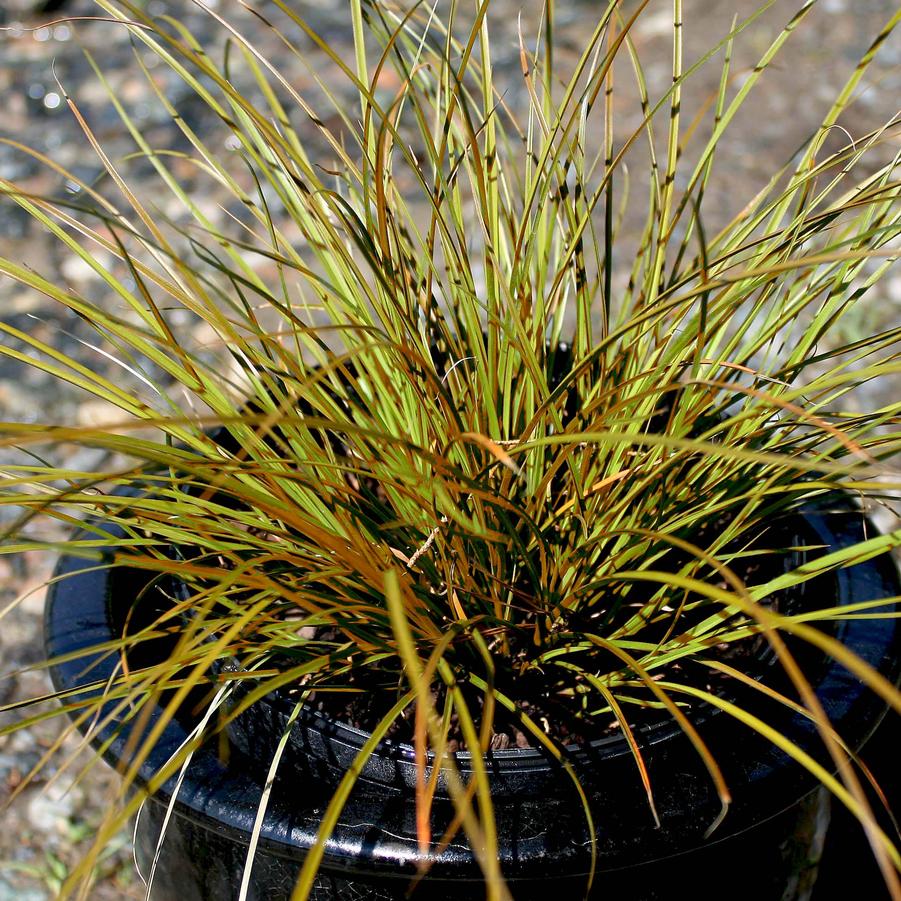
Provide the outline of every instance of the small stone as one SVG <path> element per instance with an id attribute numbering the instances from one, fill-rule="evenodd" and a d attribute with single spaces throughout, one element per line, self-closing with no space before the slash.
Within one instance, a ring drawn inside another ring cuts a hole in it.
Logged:
<path id="1" fill-rule="evenodd" d="M 40 889 L 32 887 L 27 888 L 19 885 L 15 885 L 0 875 L 0 901 L 46 901 L 50 897 L 47 893 Z"/>
<path id="2" fill-rule="evenodd" d="M 884 285 L 884 289 L 889 299 L 894 302 L 901 302 L 901 275 L 893 276 L 885 280 Z"/>
<path id="3" fill-rule="evenodd" d="M 47 586 L 42 582 L 31 587 L 22 597 L 18 606 L 25 613 L 36 617 L 41 615 L 44 610 Z"/>
<path id="4" fill-rule="evenodd" d="M 34 794 L 28 805 L 28 818 L 33 828 L 43 833 L 63 836 L 67 834 L 70 820 L 75 808 L 81 800 L 80 790 L 73 787 L 71 781 L 60 778 L 44 787 L 41 791 Z"/>
<path id="5" fill-rule="evenodd" d="M 73 255 L 68 257 L 61 262 L 60 269 L 61 273 L 66 280 L 78 284 L 83 283 L 97 276 L 95 271 L 85 260 L 78 256 Z"/>
<path id="6" fill-rule="evenodd" d="M 667 9 L 648 15 L 641 16 L 636 25 L 636 31 L 643 37 L 652 37 L 669 36 L 673 28 L 673 15 L 671 11 Z"/>
<path id="7" fill-rule="evenodd" d="M 86 427 L 102 428 L 123 423 L 129 419 L 128 414 L 113 404 L 103 400 L 96 399 L 84 402 L 79 407 L 77 417 L 78 425 Z"/>
<path id="8" fill-rule="evenodd" d="M 15 314 L 32 313 L 41 309 L 45 306 L 47 302 L 44 296 L 36 291 L 29 289 L 24 289 L 13 292 L 10 298 L 4 304 L 4 310 L 7 316 L 10 314 Z"/>

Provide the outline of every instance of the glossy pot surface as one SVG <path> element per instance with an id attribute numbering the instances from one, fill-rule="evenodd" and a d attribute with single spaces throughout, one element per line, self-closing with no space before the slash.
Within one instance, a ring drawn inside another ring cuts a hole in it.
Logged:
<path id="1" fill-rule="evenodd" d="M 709 841 L 703 835 L 721 807 L 703 763 L 680 731 L 667 725 L 646 733 L 644 750 L 662 826 L 655 828 L 632 756 L 623 739 L 609 739 L 573 753 L 573 760 L 589 798 L 597 836 L 596 897 L 664 898 L 683 885 L 697 897 L 722 897 L 723 879 L 730 879 L 729 897 L 777 898 L 798 867 L 796 839 L 810 825 L 812 779 L 784 754 L 727 715 L 700 712 L 695 723 L 717 759 L 734 797 L 728 816 Z M 227 761 L 220 758 L 216 741 L 197 750 L 184 773 L 166 830 L 154 878 L 153 901 L 237 900 L 249 842 L 272 752 L 288 712 L 281 698 L 267 698 L 240 720 Z M 573 783 L 552 760 L 536 750 L 512 750 L 487 755 L 493 782 L 502 866 L 516 898 L 545 897 L 549 879 L 570 897 L 582 897 L 591 857 L 586 818 Z M 315 898 L 380 899 L 404 897 L 418 868 L 411 748 L 387 743 L 372 757 L 327 844 Z M 335 783 L 366 737 L 360 731 L 311 715 L 296 726 L 262 825 L 248 899 L 287 900 L 305 853 L 316 839 L 320 819 Z M 85 689 L 86 697 L 115 674 L 116 660 L 90 649 L 119 635 L 127 619 L 131 629 L 153 620 L 166 601 L 147 586 L 147 574 L 125 568 L 104 568 L 65 556 L 49 594 L 45 620 L 48 658 L 84 651 L 84 656 L 51 666 L 57 689 Z M 859 747 L 875 728 L 884 705 L 839 664 L 823 659 L 816 668 L 814 687 L 834 726 L 851 746 Z M 817 607 L 901 595 L 897 569 L 886 554 L 816 581 Z M 429 881 L 417 891 L 425 899 L 485 897 L 478 869 L 464 839 L 460 836 L 430 862 Z M 899 675 L 899 625 L 895 619 L 839 621 L 834 636 L 893 681 Z M 868 527 L 860 513 L 843 504 L 837 509 L 811 509 L 803 525 L 829 547 L 838 548 L 860 541 Z M 176 782 L 173 775 L 141 811 L 137 852 L 145 878 Z M 200 717 L 186 709 L 166 729 L 139 771 L 138 781 L 145 785 L 186 740 Z M 769 705 L 765 714 L 787 737 L 819 759 L 826 760 L 815 726 L 803 717 Z M 110 763 L 121 766 L 129 744 L 130 726 L 113 719 L 91 737 Z M 453 818 L 452 804 L 439 796 L 434 807 L 433 836 Z M 164 655 L 169 644 L 163 637 L 144 649 L 150 657 Z M 151 725 L 162 711 L 153 709 Z"/>

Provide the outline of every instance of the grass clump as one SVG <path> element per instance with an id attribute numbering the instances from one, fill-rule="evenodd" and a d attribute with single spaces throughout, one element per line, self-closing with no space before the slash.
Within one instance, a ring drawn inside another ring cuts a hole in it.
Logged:
<path id="1" fill-rule="evenodd" d="M 494 76 L 488 2 L 438 9 L 351 0 L 355 59 L 341 59 L 290 4 L 275 0 L 259 12 L 286 57 L 312 46 L 339 78 L 329 81 L 310 68 L 319 109 L 221 14 L 229 51 L 217 63 L 176 20 L 153 20 L 137 2 L 97 0 L 103 13 L 131 31 L 139 67 L 147 49 L 172 69 L 228 129 L 236 152 L 225 158 L 193 130 L 159 88 L 190 149 L 154 148 L 114 92 L 110 94 L 142 166 L 151 166 L 184 215 L 168 219 L 128 187 L 127 162 L 108 159 L 85 121 L 115 192 L 82 185 L 82 205 L 29 195 L 7 182 L 5 192 L 99 275 L 118 302 L 111 310 L 10 259 L 0 259 L 0 270 L 91 323 L 101 349 L 141 383 L 138 392 L 7 325 L 4 352 L 120 408 L 122 427 L 106 430 L 5 423 L 7 448 L 75 440 L 133 460 L 103 474 L 73 472 L 37 462 L 8 467 L 1 502 L 23 509 L 7 550 L 32 547 L 25 525 L 38 513 L 74 523 L 91 514 L 124 527 L 114 560 L 179 578 L 170 609 L 153 628 L 122 640 L 120 652 L 176 622 L 184 627 L 176 652 L 151 673 L 125 665 L 113 690 L 135 718 L 166 689 L 204 684 L 215 662 L 235 658 L 254 698 L 285 685 L 337 715 L 360 716 L 374 734 L 401 734 L 456 772 L 450 752 L 531 744 L 563 758 L 566 743 L 596 738 L 611 721 L 630 743 L 653 810 L 637 723 L 675 718 L 702 754 L 726 811 L 730 790 L 690 718 L 698 701 L 725 707 L 709 686 L 711 670 L 736 680 L 728 649 L 768 645 L 783 664 L 799 704 L 818 722 L 841 777 L 822 777 L 865 820 L 887 879 L 897 893 L 896 851 L 874 825 L 856 775 L 783 636 L 838 653 L 811 623 L 829 624 L 831 606 L 799 616 L 780 597 L 797 586 L 900 545 L 901 532 L 871 536 L 851 552 L 786 551 L 792 515 L 841 492 L 878 500 L 898 485 L 899 402 L 861 413 L 851 403 L 861 384 L 899 378 L 899 329 L 833 342 L 844 318 L 869 301 L 897 253 L 901 217 L 894 121 L 830 154 L 822 150 L 872 58 L 901 15 L 892 17 L 804 148 L 715 233 L 705 229 L 705 199 L 717 150 L 747 95 L 813 4 L 804 4 L 736 88 L 731 49 L 756 16 L 740 22 L 690 68 L 682 62 L 682 3 L 674 3 L 672 87 L 652 100 L 631 31 L 648 4 L 601 6 L 567 71 L 554 63 L 554 5 L 545 6 L 539 38 L 521 38 L 516 96 Z M 501 896 L 486 776 L 476 761 L 471 790 L 449 776 L 471 844 L 480 851 L 492 893 Z M 686 155 L 681 86 L 702 64 L 722 66 L 705 144 L 693 160 Z M 215 222 L 174 173 L 188 159 L 229 201 L 230 229 Z M 649 189 L 643 229 L 623 235 L 629 180 L 623 160 L 640 152 Z M 614 142 L 613 120 L 624 74 L 633 79 L 643 121 L 624 144 Z M 110 539 L 92 525 L 62 549 L 101 559 Z M 192 346 L 174 324 L 176 315 L 205 326 L 221 353 Z M 898 709 L 900 695 L 851 658 L 847 664 Z M 893 601 L 877 600 L 859 614 L 893 615 Z M 299 891 L 309 886 L 318 860 L 311 853 Z M 137 482 L 148 489 L 137 497 L 114 492 Z M 99 264 L 109 254 L 127 279 Z M 322 829 L 339 814 L 344 785 Z"/>

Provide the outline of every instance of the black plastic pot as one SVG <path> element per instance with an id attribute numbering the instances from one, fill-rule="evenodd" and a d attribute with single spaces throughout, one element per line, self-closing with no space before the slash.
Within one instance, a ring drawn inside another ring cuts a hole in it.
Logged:
<path id="1" fill-rule="evenodd" d="M 803 870 L 816 807 L 812 778 L 780 751 L 725 714 L 699 710 L 692 717 L 717 759 L 734 797 L 727 819 L 709 840 L 703 837 L 720 806 L 699 756 L 677 728 L 666 725 L 647 731 L 642 740 L 663 828 L 655 829 L 633 759 L 623 739 L 607 739 L 573 753 L 573 762 L 589 796 L 597 837 L 597 871 L 592 898 L 642 899 L 683 897 L 777 899 Z M 180 785 L 154 877 L 153 901 L 237 900 L 249 839 L 271 755 L 288 711 L 278 697 L 259 703 L 237 722 L 228 761 L 220 759 L 215 742 L 195 753 Z M 515 898 L 583 897 L 590 863 L 590 844 L 583 809 L 570 779 L 539 750 L 511 750 L 489 755 L 503 868 Z M 370 760 L 328 842 L 313 898 L 390 899 L 405 897 L 418 867 L 411 747 L 386 745 Z M 366 736 L 313 714 L 297 723 L 273 790 L 253 864 L 248 899 L 288 900 L 305 853 L 313 842 L 334 784 Z M 148 575 L 125 567 L 102 569 L 70 556 L 62 559 L 46 607 L 46 649 L 50 659 L 82 650 L 84 657 L 52 666 L 56 688 L 70 691 L 114 676 L 116 661 L 90 650 L 120 634 L 124 623 L 150 622 L 163 598 L 146 588 Z M 818 695 L 838 732 L 855 748 L 861 746 L 879 722 L 885 706 L 839 664 L 821 658 L 808 668 Z M 890 556 L 883 555 L 809 583 L 810 605 L 847 604 L 901 594 L 898 572 Z M 460 835 L 432 863 L 414 898 L 459 899 L 485 897 L 478 868 Z M 895 619 L 839 621 L 834 636 L 889 678 L 898 681 L 901 627 Z M 840 504 L 839 508 L 812 510 L 797 524 L 815 541 L 839 549 L 874 533 L 859 512 Z M 142 809 L 137 834 L 142 874 L 147 875 L 175 782 L 171 778 Z M 197 718 L 186 710 L 166 727 L 152 754 L 140 767 L 139 781 L 145 785 L 186 739 Z M 815 725 L 775 704 L 760 711 L 796 744 L 823 761 L 825 756 Z M 91 738 L 112 765 L 123 767 L 131 728 L 113 720 Z M 433 835 L 454 815 L 449 800 L 435 801 Z M 167 653 L 165 638 L 145 650 L 151 657 Z M 752 707 L 763 702 L 750 696 L 740 699 Z"/>

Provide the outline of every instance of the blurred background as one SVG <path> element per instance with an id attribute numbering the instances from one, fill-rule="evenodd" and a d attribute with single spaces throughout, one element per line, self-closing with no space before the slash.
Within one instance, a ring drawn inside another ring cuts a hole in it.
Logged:
<path id="1" fill-rule="evenodd" d="M 85 54 L 92 54 L 112 89 L 154 147 L 182 151 L 190 147 L 146 81 L 151 77 L 187 123 L 224 155 L 236 150 L 222 124 L 178 78 L 145 50 L 136 48 L 125 29 L 106 20 L 90 0 L 69 0 L 42 14 L 31 0 L 3 0 L 0 23 L 0 176 L 38 194 L 78 203 L 82 193 L 71 175 L 106 192 L 104 169 L 66 100 L 70 97 L 109 157 L 117 164 L 136 149 Z M 898 5 L 890 0 L 821 0 L 765 74 L 723 141 L 707 206 L 710 231 L 740 209 L 810 137 L 862 55 Z M 113 777 L 104 766 L 87 767 L 92 758 L 69 736 L 63 754 L 24 789 L 23 781 L 56 740 L 60 722 L 49 720 L 0 740 L 0 877 L 0 901 L 41 901 L 52 898 L 89 841 L 109 802 Z M 51 556 L 37 551 L 0 559 L 0 707 L 50 690 L 44 673 L 30 667 L 40 662 L 43 586 L 54 566 Z M 122 418 L 117 409 L 0 356 L 0 421 L 101 424 Z M 235 0 L 142 0 L 146 13 L 178 17 L 210 54 L 222 53 L 224 33 L 216 14 L 238 23 L 253 45 L 279 68 L 297 91 L 316 93 L 309 70 L 287 54 L 275 36 Z M 85 263 L 64 254 L 64 248 L 14 203 L 0 199 L 0 255 L 35 268 L 54 280 L 104 304 L 103 283 Z M 110 365 L 93 347 L 89 325 L 47 299 L 0 277 L 0 315 L 6 323 L 35 334 L 92 368 Z M 901 95 L 901 35 L 895 33 L 881 49 L 877 61 L 856 91 L 857 100 L 828 137 L 824 152 L 834 151 L 898 115 Z M 494 0 L 490 15 L 497 81 L 509 81 L 509 103 L 522 93 L 517 26 L 528 44 L 537 32 L 540 3 Z M 758 7 L 756 0 L 684 0 L 685 63 L 690 65 L 729 31 L 733 16 L 746 17 Z M 671 2 L 652 0 L 632 34 L 647 74 L 652 101 L 669 86 L 671 65 Z M 798 0 L 779 0 L 736 41 L 733 60 L 736 87 L 798 7 Z M 131 865 L 131 836 L 125 832 L 100 866 L 90 897 L 99 901 L 143 897 L 143 888 Z M 345 59 L 352 59 L 350 21 L 344 4 L 333 0 L 295 0 L 294 7 Z M 557 0 L 558 64 L 577 57 L 582 41 L 595 25 L 599 4 L 590 0 Z M 842 327 L 861 334 L 901 320 L 901 270 L 882 282 L 879 295 Z M 686 124 L 715 96 L 722 58 L 717 57 L 690 79 L 683 91 L 683 114 Z M 172 169 L 214 222 L 225 223 L 227 211 L 191 162 L 175 160 Z M 145 197 L 156 191 L 163 214 L 178 216 L 178 201 L 161 196 L 151 166 L 135 162 L 128 167 L 130 186 Z M 52 458 L 74 469 L 91 470 L 105 465 L 103 453 L 64 445 L 51 449 Z M 616 123 L 619 144 L 641 123 L 639 106 L 622 93 Z M 640 227 L 647 185 L 633 184 L 636 212 L 625 217 L 625 230 Z M 316 72 L 340 86 L 342 80 L 333 64 L 315 56 Z M 874 389 L 895 400 L 901 388 L 900 380 Z M 890 509 L 871 511 L 883 527 L 896 521 Z M 38 523 L 40 536 L 53 540 L 56 526 Z M 14 710 L 0 714 L 0 726 L 23 713 Z M 629 66 L 621 66 L 616 78 L 630 81 Z M 897 131 L 885 154 L 899 150 Z M 267 0 L 256 0 L 253 6 L 265 12 Z M 878 405 L 879 393 L 864 399 Z M 202 343 L 204 334 L 185 336 Z"/>

